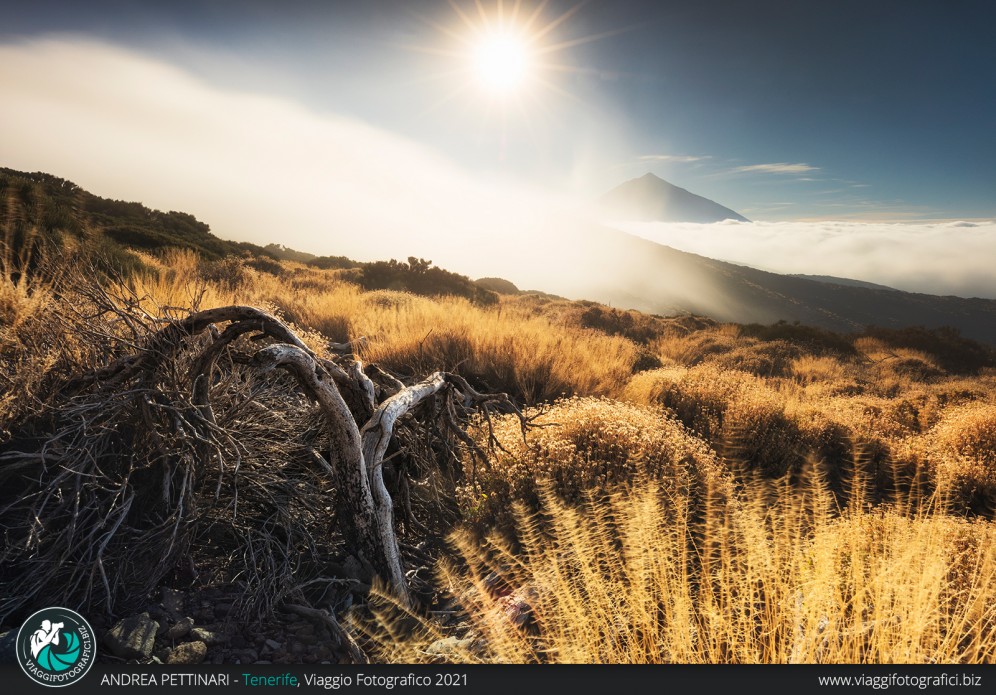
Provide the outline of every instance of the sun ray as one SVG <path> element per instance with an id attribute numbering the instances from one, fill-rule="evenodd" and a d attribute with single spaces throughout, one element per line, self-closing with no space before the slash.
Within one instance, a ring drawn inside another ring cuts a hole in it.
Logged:
<path id="1" fill-rule="evenodd" d="M 560 42 L 539 48 L 534 50 L 535 54 L 540 55 L 555 52 L 615 36 L 631 31 L 639 26 L 635 24 L 629 26 L 603 32 Z"/>
<path id="2" fill-rule="evenodd" d="M 476 5 L 483 25 L 486 31 L 491 29 L 491 22 L 486 10 L 481 0 L 475 0 Z"/>
<path id="3" fill-rule="evenodd" d="M 534 22 L 539 18 L 549 2 L 549 0 L 541 0 L 533 12 L 522 26 L 522 31 L 525 33 L 529 33 Z"/>
<path id="4" fill-rule="evenodd" d="M 457 3 L 456 0 L 448 0 L 448 3 L 460 19 L 468 29 L 475 30 L 477 26 L 474 22 Z"/>
<path id="5" fill-rule="evenodd" d="M 462 44 L 469 45 L 473 44 L 473 38 L 454 30 L 427 17 L 416 12 L 414 16 L 421 21 L 426 24 L 452 39 L 457 41 Z M 469 19 L 465 19 L 469 28 L 473 29 L 474 26 Z M 466 17 L 461 12 L 461 17 Z"/>
<path id="6" fill-rule="evenodd" d="M 537 42 L 579 11 L 583 6 L 587 4 L 588 0 L 582 0 L 581 2 L 567 10 L 558 17 L 552 20 L 544 27 L 531 35 L 533 41 Z"/>

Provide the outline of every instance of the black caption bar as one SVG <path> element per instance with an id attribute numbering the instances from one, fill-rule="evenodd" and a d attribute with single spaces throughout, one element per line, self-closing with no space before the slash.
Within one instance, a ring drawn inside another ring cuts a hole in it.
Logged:
<path id="1" fill-rule="evenodd" d="M 761 689 L 768 693 L 831 692 L 958 692 L 968 694 L 993 692 L 996 681 L 996 665 L 976 666 L 946 665 L 931 666 L 843 665 L 797 666 L 774 665 L 742 666 L 585 666 L 415 666 L 393 665 L 349 666 L 272 665 L 173 667 L 158 667 L 96 664 L 84 680 L 65 688 L 73 695 L 104 695 L 140 691 L 147 693 L 255 693 L 264 694 L 346 693 L 370 695 L 392 693 L 526 695 L 531 692 L 546 695 L 566 689 L 581 692 L 629 692 L 634 688 L 702 693 Z M 5 692 L 53 692 L 29 680 L 16 665 L 0 665 L 0 684 Z"/>

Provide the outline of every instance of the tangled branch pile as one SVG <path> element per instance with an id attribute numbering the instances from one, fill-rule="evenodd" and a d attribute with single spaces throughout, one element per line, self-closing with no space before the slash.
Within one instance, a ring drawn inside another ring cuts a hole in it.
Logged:
<path id="1" fill-rule="evenodd" d="M 305 588 L 337 581 L 328 568 L 332 557 L 351 554 L 374 569 L 404 603 L 410 600 L 395 525 L 395 498 L 407 533 L 413 533 L 412 503 L 446 508 L 462 475 L 457 450 L 469 447 L 478 459 L 486 453 L 463 431 L 471 412 L 518 411 L 505 394 L 479 394 L 461 377 L 439 371 L 418 384 L 406 385 L 387 372 L 356 360 L 346 344 L 314 349 L 276 315 L 252 307 L 234 306 L 156 317 L 143 310 L 140 297 L 111 293 L 92 281 L 50 305 L 66 334 L 80 337 L 106 361 L 102 367 L 48 384 L 31 418 L 23 419 L 0 447 L 0 524 L 5 532 L 0 558 L 0 623 L 40 603 L 119 613 L 140 606 L 163 582 L 178 581 L 205 565 L 243 588 L 239 611 L 245 616 L 264 616 L 282 601 L 305 601 Z M 444 494 L 433 497 L 418 492 L 442 485 Z"/>

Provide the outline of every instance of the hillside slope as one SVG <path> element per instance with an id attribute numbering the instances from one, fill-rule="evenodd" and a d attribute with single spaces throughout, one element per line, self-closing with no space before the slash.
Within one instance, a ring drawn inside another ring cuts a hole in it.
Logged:
<path id="1" fill-rule="evenodd" d="M 173 247 L 190 249 L 209 259 L 247 252 L 257 255 L 277 257 L 261 247 L 248 243 L 223 240 L 211 233 L 209 226 L 187 213 L 173 211 L 165 212 L 150 209 L 139 203 L 107 199 L 93 194 L 70 181 L 42 172 L 28 173 L 0 167 L 0 220 L 8 231 L 23 241 L 29 237 L 37 242 L 61 245 L 72 239 L 105 245 L 130 247 L 150 251 Z"/>
<path id="2" fill-rule="evenodd" d="M 841 332 L 857 331 L 872 325 L 893 328 L 909 326 L 954 327 L 967 337 L 996 345 L 996 300 L 931 295 L 830 283 L 768 272 L 687 253 L 618 231 L 594 226 L 580 232 L 578 238 L 587 258 L 597 259 L 598 266 L 580 269 L 585 281 L 573 287 L 554 287 L 552 291 L 657 314 L 694 313 L 725 321 L 748 323 L 798 322 Z"/>

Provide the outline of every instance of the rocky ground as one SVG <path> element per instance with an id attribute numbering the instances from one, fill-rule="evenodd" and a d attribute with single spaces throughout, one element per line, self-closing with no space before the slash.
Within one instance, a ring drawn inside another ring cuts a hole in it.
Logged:
<path id="1" fill-rule="evenodd" d="M 100 641 L 98 661 L 139 664 L 326 664 L 353 663 L 367 659 L 336 620 L 355 602 L 365 602 L 373 572 L 350 556 L 337 568 L 342 579 L 329 580 L 334 586 L 315 607 L 288 603 L 262 622 L 240 618 L 237 607 L 245 587 L 235 584 L 196 585 L 184 590 L 163 586 L 144 610 L 115 621 L 99 615 L 87 616 Z M 449 635 L 427 646 L 424 653 L 437 662 L 450 661 L 453 654 L 482 651 L 484 644 L 460 617 L 459 602 L 453 597 L 434 594 L 426 583 L 415 578 L 432 574 L 426 565 L 408 572 L 418 590 L 414 593 L 423 602 L 452 617 L 445 629 Z M 531 604 L 535 598 L 530 587 L 509 588 L 493 574 L 486 579 L 485 588 L 496 599 L 505 618 L 520 629 L 530 630 L 533 620 Z M 16 626 L 0 631 L 0 663 L 13 663 Z"/>

